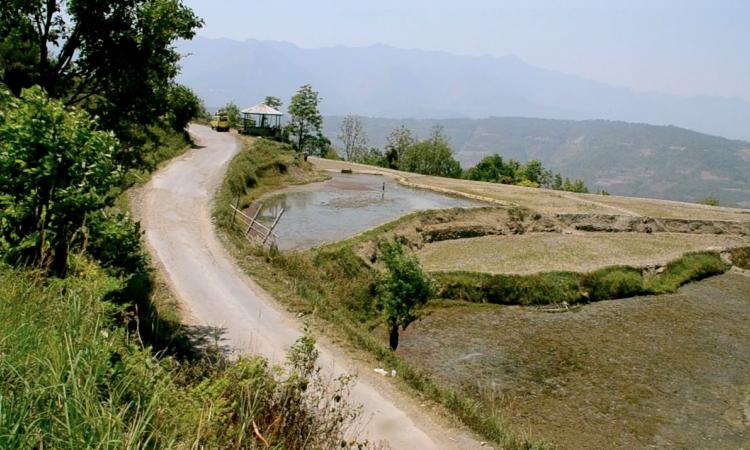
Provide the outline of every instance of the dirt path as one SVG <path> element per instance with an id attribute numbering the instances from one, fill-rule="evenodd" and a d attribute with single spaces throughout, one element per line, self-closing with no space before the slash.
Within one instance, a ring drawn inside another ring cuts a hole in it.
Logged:
<path id="1" fill-rule="evenodd" d="M 283 310 L 273 299 L 238 269 L 216 236 L 211 219 L 211 206 L 213 194 L 221 181 L 228 163 L 239 149 L 237 140 L 230 133 L 217 133 L 204 126 L 192 125 L 189 130 L 199 145 L 160 170 L 140 192 L 135 206 L 145 232 L 146 243 L 153 257 L 164 272 L 184 311 L 185 320 L 195 325 L 221 328 L 222 343 L 237 353 L 251 352 L 263 355 L 276 362 L 283 361 L 286 350 L 300 335 L 300 324 Z M 373 368 L 363 368 L 352 391 L 352 401 L 363 406 L 364 437 L 372 441 L 387 441 L 393 449 L 479 448 L 480 444 L 463 433 L 451 429 L 430 414 L 421 410 L 417 404 L 385 379 L 371 373 Z M 325 372 L 332 377 L 345 373 L 357 373 L 356 365 L 333 346 L 324 341 L 319 343 L 320 356 L 319 363 Z"/>

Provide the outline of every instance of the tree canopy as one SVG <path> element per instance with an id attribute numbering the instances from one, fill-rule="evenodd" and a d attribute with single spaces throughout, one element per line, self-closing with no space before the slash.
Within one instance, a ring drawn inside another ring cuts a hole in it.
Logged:
<path id="1" fill-rule="evenodd" d="M 123 133 L 131 123 L 149 123 L 165 113 L 171 82 L 177 74 L 180 56 L 172 44 L 176 39 L 191 39 L 203 22 L 179 0 L 129 0 L 110 2 L 95 0 L 4 0 L 0 5 L 0 77 L 16 96 L 24 88 L 39 84 L 51 97 L 60 99 L 65 106 L 80 105 L 101 117 L 102 125 Z"/>
<path id="2" fill-rule="evenodd" d="M 297 151 L 310 151 L 313 153 L 321 147 L 323 137 L 321 132 L 322 128 L 322 116 L 318 109 L 319 104 L 321 100 L 318 93 L 312 89 L 311 85 L 308 84 L 301 87 L 291 99 L 288 109 L 290 116 L 290 122 L 288 126 L 289 134 L 293 139 L 293 143 Z"/>
<path id="3" fill-rule="evenodd" d="M 461 176 L 462 171 L 459 163 L 453 156 L 453 152 L 443 132 L 442 126 L 435 126 L 431 131 L 430 137 L 424 140 L 419 141 L 407 147 L 399 157 L 398 165 L 399 169 L 422 174 L 456 178 Z"/>
<path id="4" fill-rule="evenodd" d="M 49 266 L 56 275 L 64 276 L 67 269 L 68 250 L 73 234 L 81 227 L 87 214 L 111 203 L 113 187 L 117 185 L 121 170 L 113 160 L 119 144 L 112 132 L 99 131 L 97 122 L 84 111 L 66 109 L 62 102 L 49 98 L 40 87 L 23 90 L 20 98 L 9 98 L 4 108 L 4 116 L 0 122 L 0 194 L 0 227 L 5 256 L 16 262 L 34 263 Z"/>

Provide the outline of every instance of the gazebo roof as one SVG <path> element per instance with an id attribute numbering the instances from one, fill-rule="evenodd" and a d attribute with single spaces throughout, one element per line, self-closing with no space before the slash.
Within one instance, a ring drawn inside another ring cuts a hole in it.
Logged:
<path id="1" fill-rule="evenodd" d="M 263 103 L 256 105 L 242 110 L 241 113 L 246 114 L 253 114 L 275 116 L 281 116 L 284 114 L 279 111 Z"/>

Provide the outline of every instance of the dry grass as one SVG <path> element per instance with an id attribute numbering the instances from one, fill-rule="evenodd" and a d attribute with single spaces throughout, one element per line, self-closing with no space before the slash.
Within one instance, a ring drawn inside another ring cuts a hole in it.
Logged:
<path id="1" fill-rule="evenodd" d="M 570 235 L 555 233 L 530 233 L 522 235 L 492 236 L 437 242 L 426 246 L 417 253 L 423 265 L 428 271 L 472 271 L 488 273 L 524 274 L 552 271 L 568 271 L 585 272 L 612 265 L 642 266 L 665 263 L 678 257 L 687 252 L 704 250 L 714 247 L 724 248 L 749 244 L 748 240 L 740 237 L 728 236 L 657 233 L 653 234 L 637 233 L 587 233 L 583 235 Z"/>
<path id="2" fill-rule="evenodd" d="M 671 218 L 742 221 L 750 221 L 750 211 L 732 208 L 716 207 L 680 202 L 650 199 L 599 195 L 593 194 L 580 194 L 483 182 L 427 176 L 353 163 L 314 158 L 310 160 L 317 166 L 324 169 L 337 170 L 348 168 L 358 171 L 382 173 L 399 178 L 409 183 L 442 191 L 451 191 L 477 198 L 484 198 L 498 203 L 520 205 L 547 214 L 570 213 L 623 214 L 640 216 Z"/>
<path id="3" fill-rule="evenodd" d="M 539 309 L 447 302 L 405 332 L 398 353 L 441 382 L 477 399 L 485 411 L 498 410 L 512 429 L 525 430 L 562 448 L 642 448 L 652 446 L 666 448 L 745 448 L 750 445 L 750 409 L 746 395 L 750 387 L 750 327 L 750 277 L 730 273 L 686 286 L 676 294 L 594 303 L 574 312 L 552 314 Z"/>

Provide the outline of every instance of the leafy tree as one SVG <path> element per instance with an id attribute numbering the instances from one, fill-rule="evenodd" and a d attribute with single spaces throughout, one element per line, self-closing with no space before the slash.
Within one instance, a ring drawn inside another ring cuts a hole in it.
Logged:
<path id="1" fill-rule="evenodd" d="M 219 109 L 227 115 L 230 127 L 237 129 L 240 119 L 240 110 L 237 104 L 231 101 Z"/>
<path id="2" fill-rule="evenodd" d="M 403 125 L 401 125 L 390 133 L 387 138 L 385 148 L 385 157 L 388 162 L 388 167 L 395 169 L 399 167 L 400 156 L 404 154 L 407 150 L 417 142 L 410 129 Z"/>
<path id="3" fill-rule="evenodd" d="M 3 107 L 4 118 L 0 124 L 0 186 L 0 227 L 5 255 L 14 262 L 25 262 L 49 266 L 54 274 L 62 277 L 66 275 L 69 248 L 73 235 L 82 225 L 86 215 L 112 202 L 112 187 L 118 183 L 122 171 L 113 161 L 119 144 L 112 133 L 97 130 L 97 122 L 81 110 L 68 111 L 60 101 L 50 99 L 39 86 L 22 91 L 21 98 L 10 99 Z"/>
<path id="4" fill-rule="evenodd" d="M 483 159 L 473 167 L 467 170 L 466 177 L 471 180 L 495 182 L 500 182 L 505 178 L 513 179 L 515 175 L 512 170 L 512 168 L 504 163 L 503 159 L 500 155 L 494 154 Z"/>
<path id="5" fill-rule="evenodd" d="M 562 177 L 560 173 L 558 173 L 554 175 L 554 179 L 552 183 L 552 189 L 557 190 L 563 190 L 563 181 Z"/>
<path id="6" fill-rule="evenodd" d="M 270 107 L 278 110 L 280 109 L 282 105 L 282 101 L 277 97 L 273 96 L 267 96 L 264 101 L 264 104 Z"/>
<path id="7" fill-rule="evenodd" d="M 391 349 L 396 351 L 399 341 L 399 328 L 404 329 L 416 319 L 415 309 L 424 304 L 434 295 L 435 290 L 433 282 L 422 269 L 416 258 L 405 254 L 403 247 L 398 240 L 384 243 L 381 248 L 381 257 L 387 269 L 385 276 L 380 285 L 381 293 L 381 310 L 389 330 L 389 341 Z"/>
<path id="8" fill-rule="evenodd" d="M 205 116 L 205 109 L 201 100 L 190 88 L 177 84 L 173 84 L 170 89 L 167 97 L 168 105 L 168 119 L 171 125 L 175 130 L 180 131 L 184 129 L 192 118 Z"/>
<path id="9" fill-rule="evenodd" d="M 544 170 L 541 161 L 534 159 L 529 161 L 524 165 L 523 165 L 520 171 L 520 178 L 527 180 L 538 185 L 542 183 L 541 182 Z"/>
<path id="10" fill-rule="evenodd" d="M 301 152 L 309 150 L 314 150 L 317 143 L 317 138 L 321 136 L 322 122 L 322 117 L 318 109 L 319 104 L 321 100 L 318 93 L 308 84 L 301 87 L 291 99 L 288 109 L 290 116 L 290 123 L 288 127 L 294 145 L 297 151 Z"/>
<path id="11" fill-rule="evenodd" d="M 382 150 L 376 147 L 372 147 L 367 151 L 363 153 L 359 161 L 365 164 L 388 168 L 389 167 L 389 163 L 387 159 Z"/>
<path id="12" fill-rule="evenodd" d="M 190 39 L 203 22 L 179 0 L 130 0 L 111 2 L 96 0 L 4 0 L 0 6 L 0 77 L 16 95 L 24 88 L 38 83 L 51 97 L 61 99 L 66 106 L 81 105 L 101 117 L 102 125 L 124 135 L 132 123 L 149 123 L 166 113 L 167 98 L 172 81 L 177 73 L 180 56 L 172 44 L 178 39 Z"/>
<path id="13" fill-rule="evenodd" d="M 361 119 L 357 116 L 349 115 L 342 120 L 337 138 L 342 142 L 345 158 L 350 161 L 356 160 L 359 161 L 364 157 L 367 151 L 367 137 L 362 125 Z"/>
<path id="14" fill-rule="evenodd" d="M 462 172 L 460 165 L 453 156 L 453 152 L 449 144 L 447 139 L 444 135 L 442 126 L 436 125 L 431 131 L 429 138 L 418 142 L 408 147 L 404 153 L 400 156 L 399 169 L 422 174 L 457 178 L 461 176 Z"/>

